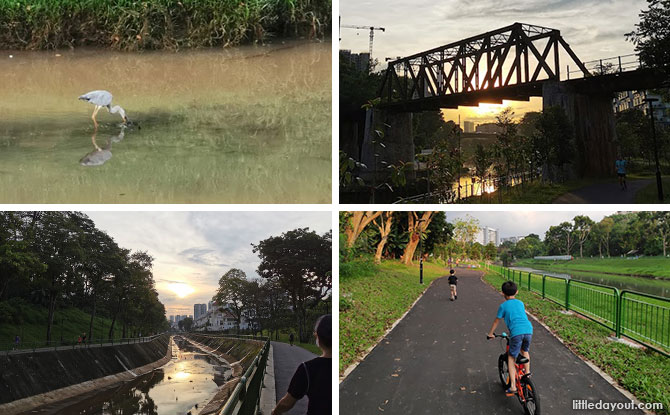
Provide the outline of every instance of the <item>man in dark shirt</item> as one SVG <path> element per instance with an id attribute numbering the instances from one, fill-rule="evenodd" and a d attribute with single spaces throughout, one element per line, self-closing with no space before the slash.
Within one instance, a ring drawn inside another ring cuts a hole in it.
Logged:
<path id="1" fill-rule="evenodd" d="M 287 393 L 277 404 L 271 415 L 280 415 L 291 409 L 297 401 L 307 395 L 308 399 L 308 406 L 307 415 L 332 415 L 332 396 L 331 389 L 332 357 L 331 353 L 332 345 L 332 315 L 324 315 L 319 318 L 315 326 L 315 334 L 318 346 L 322 352 L 321 356 L 299 365 L 290 383 Z"/>
<path id="2" fill-rule="evenodd" d="M 450 300 L 453 301 L 458 298 L 457 297 L 457 279 L 459 279 L 455 276 L 455 272 L 452 268 L 450 271 L 450 275 L 448 278 L 448 280 L 450 288 L 450 293 L 451 297 Z"/>

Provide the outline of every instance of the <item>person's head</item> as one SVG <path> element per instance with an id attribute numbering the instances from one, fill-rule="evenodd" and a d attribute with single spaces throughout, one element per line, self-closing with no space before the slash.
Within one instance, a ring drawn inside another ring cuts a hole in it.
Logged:
<path id="1" fill-rule="evenodd" d="M 453 269 L 450 269 L 450 275 L 453 275 L 455 272 Z"/>
<path id="2" fill-rule="evenodd" d="M 512 281 L 506 281 L 506 282 L 502 284 L 502 291 L 506 298 L 515 296 L 517 292 L 517 285 Z"/>
<path id="3" fill-rule="evenodd" d="M 317 344 L 320 348 L 330 350 L 332 342 L 332 315 L 329 314 L 320 316 L 315 324 L 314 331 L 317 338 Z"/>

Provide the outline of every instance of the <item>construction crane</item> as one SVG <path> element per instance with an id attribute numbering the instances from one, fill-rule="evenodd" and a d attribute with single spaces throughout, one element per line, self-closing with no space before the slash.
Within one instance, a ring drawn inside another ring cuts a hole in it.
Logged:
<path id="1" fill-rule="evenodd" d="M 373 59 L 372 55 L 373 47 L 374 31 L 379 30 L 385 33 L 385 28 L 381 27 L 366 26 L 352 25 L 340 25 L 341 28 L 345 28 L 356 29 L 360 30 L 369 29 L 369 52 L 370 68 L 372 68 Z"/>

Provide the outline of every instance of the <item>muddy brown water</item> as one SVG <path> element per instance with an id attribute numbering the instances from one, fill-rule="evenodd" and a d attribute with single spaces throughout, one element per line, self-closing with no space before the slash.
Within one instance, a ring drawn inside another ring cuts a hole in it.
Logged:
<path id="1" fill-rule="evenodd" d="M 125 53 L 95 50 L 48 52 L 0 52 L 0 203 L 330 203 L 331 192 L 331 43 L 283 42 L 274 45 L 180 52 Z M 104 109 L 98 113 L 99 129 L 95 132 L 91 116 L 94 106 L 77 99 L 81 94 L 98 89 L 109 90 L 113 95 L 113 105 L 122 105 L 133 124 L 127 128 L 120 126 L 121 117 Z"/>

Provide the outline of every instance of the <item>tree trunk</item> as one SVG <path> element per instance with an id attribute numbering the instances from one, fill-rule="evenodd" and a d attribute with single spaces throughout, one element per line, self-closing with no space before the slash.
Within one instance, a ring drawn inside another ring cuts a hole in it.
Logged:
<path id="1" fill-rule="evenodd" d="M 375 255 L 375 263 L 379 264 L 381 261 L 382 254 L 385 246 L 388 240 L 388 235 L 390 234 L 392 223 L 392 219 L 393 211 L 388 211 L 390 212 L 385 212 L 386 216 L 386 220 L 381 223 L 383 224 L 377 224 L 377 221 L 374 222 L 380 231 L 381 239 L 377 247 Z M 382 219 L 383 221 L 383 214 Z"/>
<path id="2" fill-rule="evenodd" d="M 410 239 L 406 246 L 404 253 L 401 259 L 401 262 L 407 265 L 411 265 L 415 251 L 420 241 L 422 235 L 429 225 L 435 212 L 431 211 L 425 211 L 423 214 L 421 219 L 417 221 L 417 216 L 416 212 L 408 212 L 408 230 L 410 234 Z"/>
<path id="3" fill-rule="evenodd" d="M 55 293 L 51 292 L 50 294 L 49 303 L 48 319 L 47 326 L 47 331 L 46 336 L 47 344 L 51 339 L 51 335 L 54 316 L 55 313 L 56 297 Z"/>
<path id="4" fill-rule="evenodd" d="M 117 308 L 113 316 L 109 331 L 108 339 L 113 339 L 114 327 L 116 320 L 118 314 L 121 308 L 122 300 L 123 296 L 120 296 L 119 299 Z"/>
<path id="5" fill-rule="evenodd" d="M 345 233 L 347 236 L 347 247 L 351 248 L 360 234 L 364 230 L 366 226 L 376 218 L 381 215 L 381 211 L 376 212 L 370 211 L 356 211 L 352 212 L 352 216 L 349 223 L 349 225 L 345 229 Z"/>
<path id="6" fill-rule="evenodd" d="M 94 294 L 93 297 L 93 306 L 91 316 L 87 337 L 89 340 L 89 344 L 93 337 L 93 325 L 96 312 L 96 294 Z"/>

